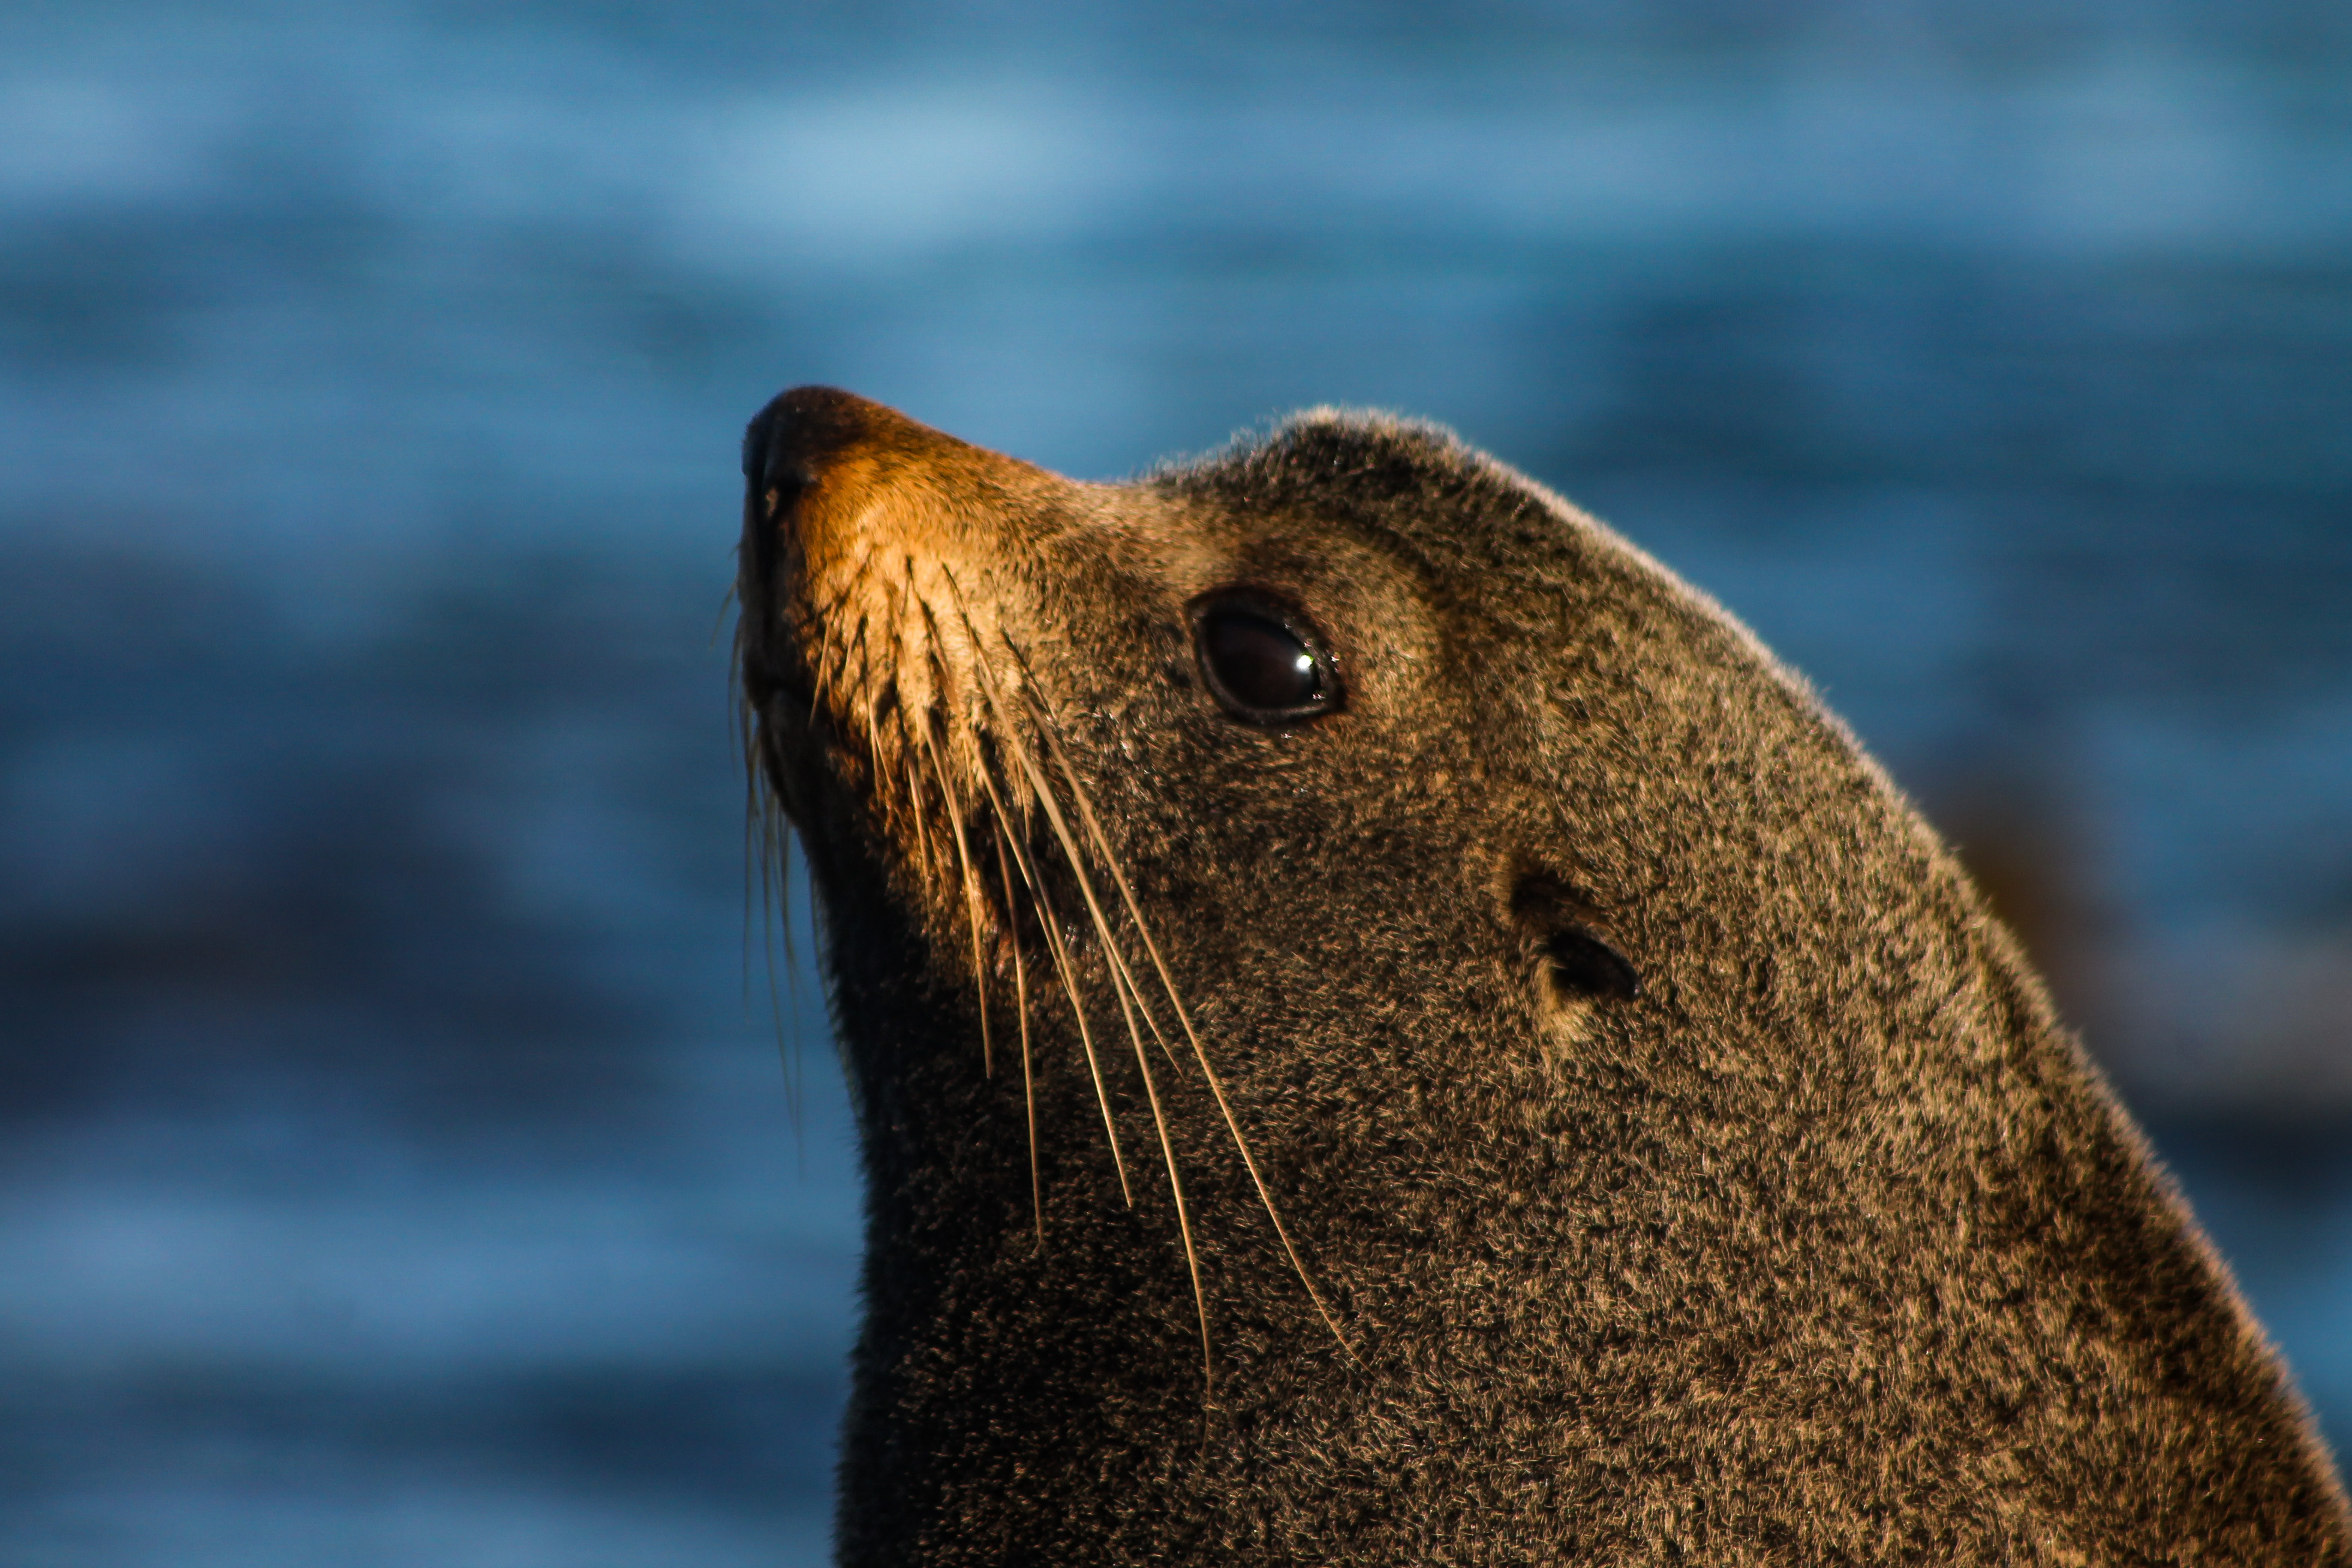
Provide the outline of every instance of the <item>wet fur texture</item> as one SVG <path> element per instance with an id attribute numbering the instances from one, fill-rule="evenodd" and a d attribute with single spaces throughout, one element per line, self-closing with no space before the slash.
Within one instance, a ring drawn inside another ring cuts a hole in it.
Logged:
<path id="1" fill-rule="evenodd" d="M 823 904 L 829 981 L 868 1175 L 863 1326 L 840 1469 L 843 1563 L 2352 1563 L 2343 1494 L 2284 1375 L 2178 1197 L 1947 850 L 1806 689 L 1722 612 L 1559 497 L 1428 425 L 1325 412 L 1129 486 L 1077 486 L 966 447 L 847 395 L 803 388 L 765 410 L 748 436 L 743 660 L 757 760 L 800 832 Z M 884 742 L 855 732 L 925 705 L 991 712 L 950 656 L 930 678 L 867 663 L 829 682 L 811 656 L 846 637 L 809 593 L 816 501 L 854 467 L 866 486 L 829 528 L 882 529 L 912 486 L 944 523 L 907 545 L 910 584 L 931 538 L 1022 653 L 1037 716 L 1021 742 L 938 720 L 946 742 L 1015 778 L 1014 743 L 1064 761 L 1100 819 L 1104 924 L 1088 927 L 1072 857 L 1032 804 L 989 815 L 973 789 L 887 787 Z M 1343 710 L 1289 730 L 1237 724 L 1202 689 L 1186 606 L 1233 584 L 1276 596 L 1312 619 L 1348 687 Z M 1017 837 L 1054 908 L 1100 1064 L 1101 1097 L 1038 922 L 1009 872 L 986 902 L 950 889 L 949 828 Z M 1169 1006 L 1129 1052 L 1112 946 L 1156 999 L 1137 927 L 1145 919 L 1335 1334 L 1276 1230 Z M 1199 1270 L 1197 1304 L 1157 1126 L 1183 1184 Z M 1014 1066 L 1020 962 L 1032 1074 Z M 1134 919 L 1107 890 L 1113 859 L 1134 889 Z"/>

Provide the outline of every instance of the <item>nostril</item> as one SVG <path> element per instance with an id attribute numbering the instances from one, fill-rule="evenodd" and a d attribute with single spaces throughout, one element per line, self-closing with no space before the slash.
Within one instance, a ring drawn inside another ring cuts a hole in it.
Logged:
<path id="1" fill-rule="evenodd" d="M 789 522 L 794 507 L 835 458 L 871 441 L 877 425 L 894 415 L 853 395 L 825 387 L 799 387 L 775 396 L 750 423 L 743 437 L 741 460 L 746 486 L 745 521 L 753 567 L 763 571 L 772 564 L 777 529 Z"/>
<path id="2" fill-rule="evenodd" d="M 772 581 L 782 527 L 800 497 L 814 482 L 814 475 L 796 436 L 793 411 L 781 396 L 763 408 L 747 425 L 742 444 L 742 467 L 745 482 L 743 559 L 747 569 L 746 588 L 764 591 Z"/>
<path id="3" fill-rule="evenodd" d="M 766 520 L 773 524 L 782 523 L 805 490 L 814 483 L 814 476 L 800 465 L 779 465 L 766 475 L 762 497 Z"/>

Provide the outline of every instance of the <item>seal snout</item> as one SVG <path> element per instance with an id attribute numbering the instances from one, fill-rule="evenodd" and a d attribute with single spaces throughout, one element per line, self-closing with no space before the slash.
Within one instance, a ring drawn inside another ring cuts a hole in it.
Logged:
<path id="1" fill-rule="evenodd" d="M 744 475 L 757 491 L 782 490 L 794 493 L 810 486 L 834 459 L 872 439 L 877 426 L 886 421 L 912 423 L 882 405 L 834 388 L 804 385 L 777 395 L 750 423 L 744 442 Z"/>
<path id="2" fill-rule="evenodd" d="M 979 873 L 959 856 L 951 873 L 939 860 L 941 844 L 960 846 L 985 794 L 980 737 L 1014 733 L 1033 720 L 1034 594 L 1021 559 L 1066 482 L 1011 458 L 959 441 L 874 402 L 833 388 L 807 386 L 782 392 L 751 421 L 743 438 L 745 496 L 740 591 L 740 677 L 754 723 L 781 776 L 792 779 L 788 805 L 822 788 L 871 822 L 959 920 L 978 897 Z M 1034 782 L 1015 767 L 985 782 L 1009 800 L 1025 800 Z"/>
<path id="3" fill-rule="evenodd" d="M 873 444 L 878 429 L 889 421 L 912 424 L 882 405 L 831 387 L 803 386 L 778 395 L 751 423 L 744 436 L 743 466 L 746 482 L 746 557 L 757 586 L 770 587 L 785 537 L 803 510 L 802 503 L 827 475 L 861 448 Z"/>
<path id="4" fill-rule="evenodd" d="M 743 444 L 745 494 L 740 591 L 747 619 L 747 669 L 772 677 L 768 683 L 809 696 L 815 670 L 810 654 L 824 635 L 824 622 L 863 607 L 845 604 L 848 589 L 864 575 L 883 544 L 909 544 L 908 524 L 924 512 L 922 476 L 936 464 L 940 448 L 962 444 L 871 401 L 835 388 L 805 385 L 779 394 L 748 424 Z"/>
<path id="5" fill-rule="evenodd" d="M 969 569 L 985 566 L 1024 530 L 1024 507 L 1062 485 L 1041 469 L 958 440 L 873 401 L 832 387 L 803 386 L 780 394 L 749 424 L 744 442 L 747 565 L 757 579 L 753 590 L 820 596 L 828 578 L 854 576 L 890 555 L 899 567 L 947 559 Z"/>

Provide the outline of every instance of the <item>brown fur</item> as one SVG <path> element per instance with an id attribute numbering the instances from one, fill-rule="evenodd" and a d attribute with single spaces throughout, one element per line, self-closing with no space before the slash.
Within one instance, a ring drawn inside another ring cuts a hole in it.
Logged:
<path id="1" fill-rule="evenodd" d="M 1120 486 L 1081 486 L 963 444 L 848 394 L 803 388 L 772 403 L 749 432 L 741 664 L 759 766 L 805 844 L 826 923 L 828 974 L 868 1172 L 866 1312 L 841 1468 L 844 1563 L 2352 1563 L 2344 1495 L 2282 1371 L 2175 1194 L 1949 854 L 1835 721 L 1732 620 L 1587 516 L 1434 428 L 1318 412 L 1220 455 Z M 1347 685 L 1340 710 L 1288 729 L 1237 724 L 1202 689 L 1187 606 L 1234 583 L 1277 596 L 1312 619 Z"/>

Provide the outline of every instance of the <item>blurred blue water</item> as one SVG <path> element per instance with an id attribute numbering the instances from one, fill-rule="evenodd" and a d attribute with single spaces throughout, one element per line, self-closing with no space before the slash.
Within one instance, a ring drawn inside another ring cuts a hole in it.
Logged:
<path id="1" fill-rule="evenodd" d="M 782 1006 L 803 1042 L 795 1106 L 745 930 L 740 792 L 728 742 L 722 636 L 741 421 L 782 384 L 830 380 L 1066 472 L 1119 474 L 1306 402 L 1382 403 L 1440 418 L 1591 507 L 1723 600 L 1811 674 L 1976 859 L 2178 1168 L 2341 1442 L 2352 1424 L 2352 15 L 2319 0 L 2196 5 L 1872 4 L 1191 9 L 632 7 L 577 1 L 520 7 L 13 5 L 0 35 L 0 1555 L 23 1563 L 724 1563 L 819 1559 L 856 1239 L 848 1140 L 813 996 Z"/>

